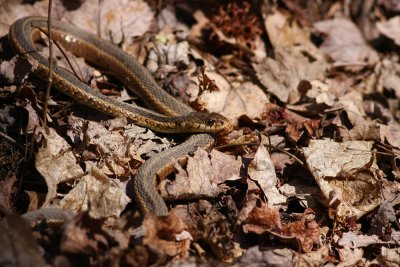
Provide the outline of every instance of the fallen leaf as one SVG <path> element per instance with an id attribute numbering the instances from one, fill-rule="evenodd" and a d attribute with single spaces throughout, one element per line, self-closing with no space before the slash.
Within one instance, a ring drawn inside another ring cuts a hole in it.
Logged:
<path id="1" fill-rule="evenodd" d="M 256 181 L 261 188 L 268 200 L 268 205 L 271 207 L 278 206 L 286 203 L 286 197 L 280 194 L 276 186 L 278 180 L 275 171 L 274 166 L 272 162 L 269 154 L 264 146 L 260 144 L 253 159 L 250 163 L 248 167 L 248 174 L 251 179 Z M 251 188 L 248 189 L 251 190 Z"/>
<path id="2" fill-rule="evenodd" d="M 147 3 L 143 1 L 109 0 L 105 0 L 100 3 L 96 0 L 87 0 L 75 11 L 64 13 L 64 19 L 71 22 L 79 21 L 79 28 L 83 29 L 99 36 L 116 44 L 123 42 L 128 45 L 132 43 L 133 37 L 142 35 L 150 29 L 150 26 L 154 18 L 153 13 Z"/>
<path id="3" fill-rule="evenodd" d="M 316 22 L 314 25 L 315 30 L 327 37 L 325 37 L 320 49 L 325 52 L 335 61 L 335 65 L 338 66 L 342 65 L 359 66 L 371 65 L 376 64 L 379 58 L 377 52 L 370 47 L 365 41 L 360 31 L 354 23 L 348 19 L 344 18 L 335 18 L 335 19 Z"/>
<path id="4" fill-rule="evenodd" d="M 119 217 L 121 213 L 126 207 L 126 205 L 130 202 L 130 198 L 125 194 L 125 190 L 122 186 L 118 186 L 118 180 L 113 180 L 101 173 L 102 172 L 93 166 L 91 170 L 87 175 L 83 176 L 70 192 L 64 196 L 64 197 L 60 202 L 60 206 L 64 209 L 76 211 L 87 211 L 92 218 L 107 218 L 114 219 Z"/>
<path id="5" fill-rule="evenodd" d="M 203 197 L 214 197 L 223 191 L 217 186 L 227 180 L 235 180 L 239 178 L 241 164 L 241 160 L 214 150 L 209 154 L 202 149 L 198 149 L 193 156 L 188 158 L 186 171 L 182 169 L 179 164 L 175 164 L 175 167 L 178 171 L 173 182 L 166 180 L 162 181 L 159 186 L 161 189 L 161 194 L 164 199 L 189 199 Z"/>
<path id="6" fill-rule="evenodd" d="M 292 104 L 299 100 L 298 86 L 301 80 L 307 80 L 311 81 L 318 80 L 323 80 L 323 79 L 327 65 L 325 62 L 320 60 L 312 61 L 299 52 L 287 48 L 277 47 L 275 51 L 275 59 L 267 58 L 258 63 L 253 63 L 253 66 L 256 72 L 257 77 L 262 84 L 267 88 L 268 92 L 272 93 L 281 101 L 285 103 Z"/>
<path id="7" fill-rule="evenodd" d="M 326 199 L 332 199 L 334 191 L 340 203 L 337 208 L 336 219 L 342 221 L 352 217 L 358 218 L 372 210 L 381 203 L 380 191 L 378 182 L 380 178 L 380 171 L 374 163 L 374 155 L 371 151 L 373 142 L 359 141 L 351 141 L 340 143 L 329 140 L 311 140 L 309 146 L 303 149 L 308 168 L 309 168 Z"/>
<path id="8" fill-rule="evenodd" d="M 391 39 L 399 46 L 400 46 L 400 30 L 398 26 L 400 25 L 400 16 L 395 16 L 386 21 L 378 22 L 377 22 L 376 26 L 379 32 L 385 36 Z"/>
<path id="9" fill-rule="evenodd" d="M 52 200 L 56 197 L 57 191 L 57 185 L 62 182 L 67 181 L 82 176 L 84 172 L 77 163 L 76 159 L 71 150 L 71 148 L 65 140 L 57 134 L 53 128 L 42 129 L 43 140 L 42 144 L 35 156 L 35 164 L 36 168 L 44 178 L 46 182 L 48 190 L 45 201 L 43 205 L 45 207 L 49 205 Z"/>
<path id="10" fill-rule="evenodd" d="M 0 251 L 0 258 L 3 266 L 25 266 L 30 267 L 36 266 L 41 267 L 48 266 L 42 256 L 41 249 L 35 241 L 34 237 L 29 224 L 19 216 L 14 214 L 8 215 L 0 221 L 0 230 L 2 234 L 0 236 L 0 241 L 3 247 Z"/>
<path id="11" fill-rule="evenodd" d="M 189 249 L 191 242 L 192 238 L 189 233 L 184 239 L 182 233 L 186 232 L 186 226 L 175 214 L 171 214 L 164 217 L 155 218 L 148 216 L 145 217 L 143 223 L 143 227 L 145 230 L 146 234 L 143 239 L 143 244 L 147 246 L 152 250 L 156 252 L 161 255 L 166 255 L 171 257 L 177 260 L 181 260 L 189 256 Z"/>

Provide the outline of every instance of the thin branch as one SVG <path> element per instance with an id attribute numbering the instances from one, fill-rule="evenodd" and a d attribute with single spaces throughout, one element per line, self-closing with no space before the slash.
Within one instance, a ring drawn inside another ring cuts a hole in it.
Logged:
<path id="1" fill-rule="evenodd" d="M 48 103 L 50 96 L 50 92 L 52 83 L 53 69 L 52 63 L 53 53 L 53 47 L 52 45 L 53 43 L 51 31 L 51 16 L 52 4 L 52 0 L 49 0 L 48 11 L 48 17 L 47 24 L 48 28 L 49 48 L 49 69 L 48 80 L 45 97 L 43 112 L 43 126 L 46 127 L 47 123 L 47 117 Z"/>

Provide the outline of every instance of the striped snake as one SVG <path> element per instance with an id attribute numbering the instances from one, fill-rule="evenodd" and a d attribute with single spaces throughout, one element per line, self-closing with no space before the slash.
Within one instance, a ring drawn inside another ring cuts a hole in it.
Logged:
<path id="1" fill-rule="evenodd" d="M 84 58 L 89 62 L 111 73 L 126 87 L 131 90 L 144 101 L 145 105 L 155 111 L 120 102 L 104 95 L 82 82 L 69 71 L 64 68 L 53 66 L 52 84 L 55 88 L 82 103 L 115 117 L 125 117 L 135 124 L 160 132 L 171 133 L 198 133 L 191 135 L 184 143 L 164 151 L 146 161 L 140 168 L 133 182 L 135 200 L 140 210 L 143 215 L 150 214 L 158 216 L 168 215 L 168 208 L 155 189 L 156 175 L 169 167 L 172 163 L 173 158 L 180 159 L 195 151 L 199 147 L 206 149 L 211 149 L 214 143 L 213 137 L 209 134 L 226 130 L 231 127 L 229 120 L 217 113 L 204 113 L 196 112 L 190 107 L 174 98 L 160 88 L 148 71 L 128 54 L 112 44 L 92 34 L 62 22 L 52 20 L 52 38 L 56 41 L 75 54 Z M 38 35 L 38 29 L 47 32 L 47 18 L 41 17 L 25 17 L 18 20 L 11 25 L 9 32 L 9 40 L 14 51 L 28 59 L 34 59 L 38 64 L 33 73 L 41 79 L 47 80 L 49 75 L 48 60 L 37 51 L 34 45 Z"/>

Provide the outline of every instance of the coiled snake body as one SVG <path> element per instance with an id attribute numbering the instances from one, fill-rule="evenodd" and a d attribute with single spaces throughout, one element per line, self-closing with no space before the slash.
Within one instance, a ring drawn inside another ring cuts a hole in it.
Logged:
<path id="1" fill-rule="evenodd" d="M 126 117 L 134 123 L 160 132 L 173 133 L 200 133 L 191 136 L 182 144 L 167 150 L 148 160 L 141 166 L 134 181 L 134 196 L 142 214 L 152 214 L 157 216 L 168 215 L 168 210 L 164 202 L 157 192 L 154 187 L 156 172 L 170 164 L 172 158 L 178 159 L 184 157 L 193 152 L 199 147 L 210 149 L 215 141 L 209 133 L 221 131 L 230 127 L 229 121 L 224 117 L 216 113 L 198 113 L 188 106 L 172 97 L 160 88 L 147 70 L 129 55 L 110 43 L 94 35 L 62 22 L 52 21 L 52 33 L 53 39 L 75 54 L 84 58 L 89 62 L 100 67 L 104 70 L 109 71 L 129 89 L 134 89 L 134 93 L 140 97 L 147 106 L 157 111 L 157 112 L 117 101 L 102 94 L 82 82 L 69 71 L 54 65 L 53 72 L 53 86 L 62 92 L 83 103 L 115 117 Z M 34 44 L 37 28 L 47 32 L 47 18 L 41 17 L 26 17 L 16 21 L 9 29 L 9 38 L 11 45 L 15 52 L 29 59 L 34 59 L 39 64 L 33 73 L 43 79 L 47 79 L 49 73 L 48 62 L 35 48 Z"/>

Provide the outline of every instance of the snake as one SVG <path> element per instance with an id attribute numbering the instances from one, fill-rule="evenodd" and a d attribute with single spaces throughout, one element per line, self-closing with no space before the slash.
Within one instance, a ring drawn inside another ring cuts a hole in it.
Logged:
<path id="1" fill-rule="evenodd" d="M 118 101 L 113 98 L 104 95 L 83 82 L 67 69 L 57 66 L 52 66 L 52 86 L 77 101 L 114 117 L 125 117 L 130 122 L 157 132 L 172 134 L 186 134 L 190 135 L 183 143 L 159 153 L 144 162 L 139 169 L 133 182 L 134 199 L 142 215 L 168 216 L 168 208 L 156 189 L 157 175 L 167 171 L 175 160 L 183 159 L 200 147 L 209 151 L 213 146 L 215 141 L 213 134 L 225 131 L 231 127 L 230 121 L 225 117 L 217 113 L 196 112 L 193 108 L 175 98 L 163 90 L 157 83 L 149 71 L 138 61 L 115 45 L 93 34 L 63 22 L 52 20 L 51 34 L 53 40 L 77 56 L 82 57 L 88 62 L 110 73 L 144 102 L 146 108 Z M 13 51 L 31 62 L 35 62 L 33 74 L 43 80 L 47 80 L 50 72 L 48 60 L 36 49 L 35 44 L 40 36 L 39 31 L 47 32 L 47 17 L 28 16 L 17 20 L 10 26 L 8 37 Z"/>

